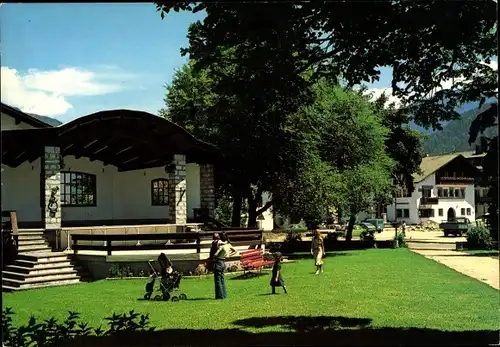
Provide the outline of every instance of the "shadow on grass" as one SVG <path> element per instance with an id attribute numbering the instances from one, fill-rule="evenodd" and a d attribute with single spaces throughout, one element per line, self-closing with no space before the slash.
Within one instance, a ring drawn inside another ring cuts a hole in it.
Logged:
<path id="1" fill-rule="evenodd" d="M 309 253 L 303 252 L 299 253 L 295 253 L 285 255 L 289 260 L 293 260 L 310 259 L 312 262 L 312 255 L 308 252 Z M 350 256 L 354 255 L 352 253 L 342 252 L 328 252 L 327 250 L 325 257 L 323 258 L 330 258 L 340 256 Z"/>
<path id="2" fill-rule="evenodd" d="M 266 276 L 270 276 L 268 272 L 247 272 L 243 274 L 237 276 L 229 277 L 232 280 L 243 280 L 260 277 Z"/>
<path id="3" fill-rule="evenodd" d="M 435 345 L 457 346 L 462 345 L 484 346 L 498 342 L 499 331 L 474 331 L 448 332 L 430 329 L 412 328 L 376 328 L 370 327 L 371 319 L 365 318 L 331 317 L 279 316 L 275 317 L 256 317 L 244 319 L 232 322 L 243 329 L 238 329 L 199 330 L 191 329 L 170 329 L 152 332 L 125 332 L 105 337 L 88 336 L 65 342 L 64 346 L 212 346 L 267 346 L 271 345 L 298 346 L 314 346 L 318 345 L 341 346 L 389 346 L 406 345 L 410 346 Z M 291 331 L 279 332 L 249 332 L 244 329 L 273 328 L 289 329 Z"/>

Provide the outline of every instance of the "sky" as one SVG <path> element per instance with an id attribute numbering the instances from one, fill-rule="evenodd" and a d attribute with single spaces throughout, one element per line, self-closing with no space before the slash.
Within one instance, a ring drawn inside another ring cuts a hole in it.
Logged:
<path id="1" fill-rule="evenodd" d="M 176 69 L 180 68 L 188 59 L 180 55 L 180 49 L 188 46 L 187 30 L 190 23 L 203 19 L 204 14 L 184 12 L 170 14 L 162 21 L 153 3 L 60 3 L 10 4 L 0 6 L 1 76 L 1 101 L 24 111 L 52 117 L 64 123 L 79 117 L 103 110 L 118 109 L 129 109 L 145 111 L 155 114 L 164 106 L 165 85 L 170 82 Z M 390 90 L 391 70 L 382 67 L 380 81 L 366 85 L 377 95 Z"/>

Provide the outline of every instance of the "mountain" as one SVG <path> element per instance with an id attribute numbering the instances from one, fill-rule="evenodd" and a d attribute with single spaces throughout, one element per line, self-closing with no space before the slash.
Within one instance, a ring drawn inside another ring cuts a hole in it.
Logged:
<path id="1" fill-rule="evenodd" d="M 29 115 L 40 120 L 41 121 L 52 126 L 52 127 L 56 127 L 62 124 L 59 120 L 46 116 L 39 115 L 31 113 L 26 113 Z"/>
<path id="2" fill-rule="evenodd" d="M 479 139 L 473 144 L 470 147 L 468 143 L 470 125 L 479 113 L 489 108 L 492 103 L 485 103 L 479 110 L 477 107 L 467 108 L 462 107 L 460 111 L 465 109 L 467 110 L 461 113 L 461 118 L 449 122 L 443 126 L 443 130 L 430 133 L 428 138 L 422 144 L 424 152 L 431 155 L 474 150 L 476 145 L 479 144 Z M 489 137 L 498 135 L 498 127 L 492 127 L 486 130 L 485 135 Z"/>

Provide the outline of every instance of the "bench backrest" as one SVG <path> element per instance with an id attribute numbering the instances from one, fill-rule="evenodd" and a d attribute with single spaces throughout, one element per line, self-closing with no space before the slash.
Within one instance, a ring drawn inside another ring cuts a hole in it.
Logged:
<path id="1" fill-rule="evenodd" d="M 241 257 L 241 261 L 244 263 L 249 262 L 254 262 L 263 260 L 264 258 L 263 254 L 262 249 L 253 249 L 255 250 L 251 250 L 245 251 L 240 253 Z"/>

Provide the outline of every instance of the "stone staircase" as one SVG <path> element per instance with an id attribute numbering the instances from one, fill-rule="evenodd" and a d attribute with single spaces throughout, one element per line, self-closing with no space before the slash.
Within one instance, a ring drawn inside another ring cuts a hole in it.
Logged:
<path id="1" fill-rule="evenodd" d="M 72 256 L 63 252 L 52 252 L 43 235 L 43 230 L 19 230 L 19 242 L 18 253 L 14 265 L 8 265 L 2 273 L 2 291 L 14 291 L 54 286 L 58 286 L 78 283 L 82 281 L 91 278 L 83 268 L 78 266 Z"/>

